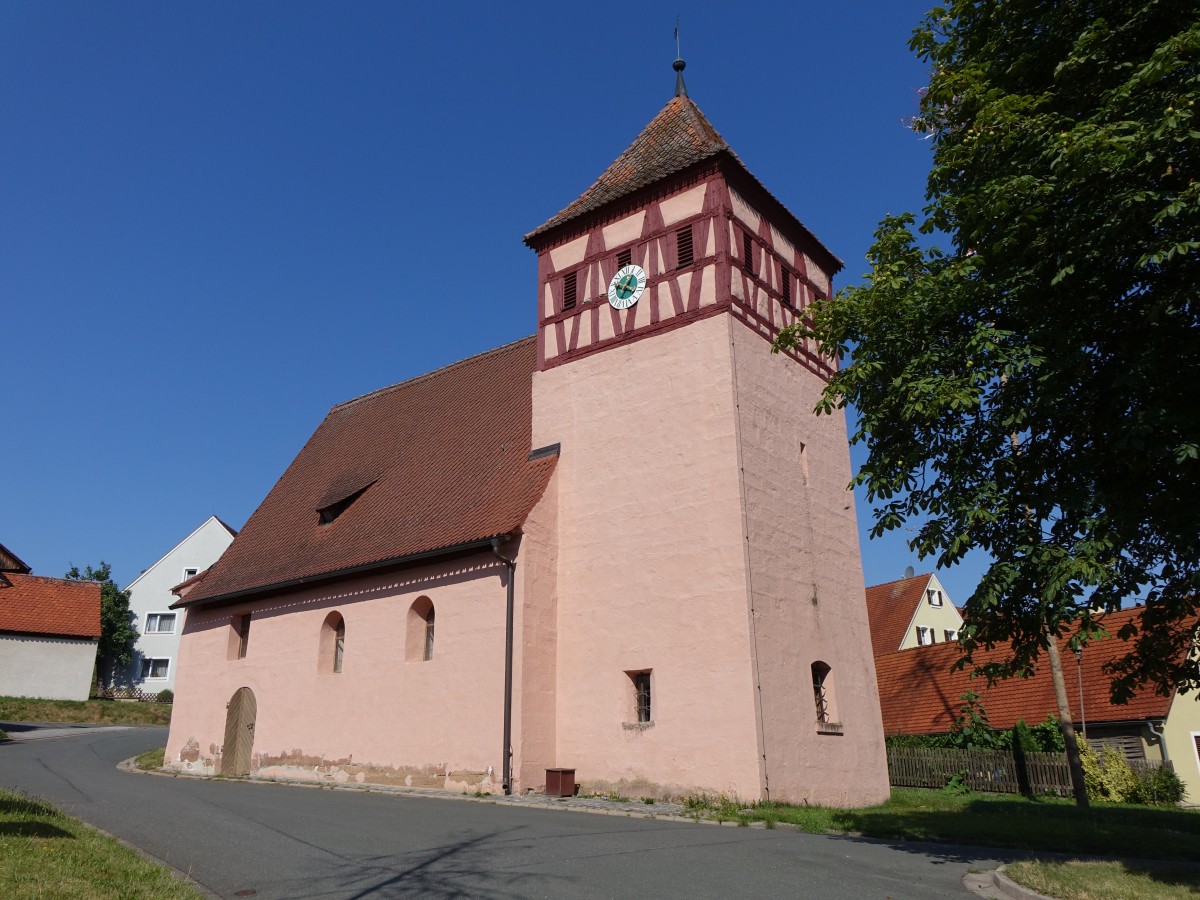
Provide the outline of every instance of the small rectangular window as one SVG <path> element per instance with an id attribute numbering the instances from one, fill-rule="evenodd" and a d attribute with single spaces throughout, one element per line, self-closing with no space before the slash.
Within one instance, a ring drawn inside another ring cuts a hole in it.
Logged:
<path id="1" fill-rule="evenodd" d="M 781 279 L 780 286 L 782 303 L 787 306 L 792 306 L 791 274 L 786 265 L 781 265 Z"/>
<path id="2" fill-rule="evenodd" d="M 944 629 L 944 640 L 947 642 L 955 642 L 958 638 L 958 631 L 950 629 Z"/>
<path id="3" fill-rule="evenodd" d="M 676 233 L 677 243 L 677 268 L 684 268 L 693 264 L 694 260 L 694 251 L 692 226 L 688 225 L 678 229 Z"/>
<path id="4" fill-rule="evenodd" d="M 924 646 L 929 645 L 934 643 L 934 633 L 932 628 L 921 626 L 916 627 L 918 646 Z"/>
<path id="5" fill-rule="evenodd" d="M 198 568 L 194 567 L 186 567 L 183 572 L 183 581 L 189 580 L 191 578 L 196 576 L 199 572 Z"/>
<path id="6" fill-rule="evenodd" d="M 641 723 L 648 723 L 652 721 L 651 691 L 651 672 L 644 672 L 630 673 L 634 689 L 636 722 Z"/>
<path id="7" fill-rule="evenodd" d="M 239 617 L 238 626 L 238 644 L 237 659 L 246 658 L 248 647 L 248 641 L 251 619 L 251 613 L 246 613 Z"/>
<path id="8" fill-rule="evenodd" d="M 748 231 L 743 231 L 743 265 L 746 272 L 753 275 L 755 273 L 754 260 L 754 250 L 752 237 Z"/>
<path id="9" fill-rule="evenodd" d="M 929 589 L 931 590 L 927 590 L 927 600 L 930 605 L 936 607 L 941 607 L 943 604 L 943 596 L 940 590 Z"/>
<path id="10" fill-rule="evenodd" d="M 175 630 L 175 622 L 176 616 L 173 614 L 147 614 L 146 623 L 145 634 L 172 634 Z"/>
<path id="11" fill-rule="evenodd" d="M 617 265 L 618 269 L 631 265 L 632 260 L 630 248 L 626 248 L 617 254 Z"/>
<path id="12" fill-rule="evenodd" d="M 141 662 L 141 679 L 166 679 L 168 674 L 169 666 L 169 659 L 149 658 L 144 658 Z"/>
<path id="13" fill-rule="evenodd" d="M 575 308 L 577 300 L 577 279 L 578 271 L 574 271 L 564 276 L 564 288 L 563 311 Z"/>

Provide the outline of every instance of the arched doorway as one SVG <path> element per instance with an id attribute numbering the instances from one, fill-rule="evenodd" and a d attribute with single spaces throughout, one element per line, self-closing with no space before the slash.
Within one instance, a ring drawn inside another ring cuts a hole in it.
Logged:
<path id="1" fill-rule="evenodd" d="M 223 776 L 249 775 L 257 708 L 255 696 L 249 688 L 243 687 L 236 691 L 227 706 L 227 715 L 220 771 Z"/>

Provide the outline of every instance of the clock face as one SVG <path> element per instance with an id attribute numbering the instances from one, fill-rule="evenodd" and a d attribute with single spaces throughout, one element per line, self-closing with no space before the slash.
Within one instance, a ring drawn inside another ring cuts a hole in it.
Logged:
<path id="1" fill-rule="evenodd" d="M 613 308 L 620 310 L 628 309 L 637 303 L 645 289 L 647 281 L 647 275 L 641 267 L 636 265 L 629 265 L 620 269 L 613 277 L 608 287 L 608 301 Z"/>

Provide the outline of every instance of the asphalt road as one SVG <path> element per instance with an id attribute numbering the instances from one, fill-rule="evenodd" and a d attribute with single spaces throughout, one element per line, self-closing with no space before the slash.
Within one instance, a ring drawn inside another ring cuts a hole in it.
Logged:
<path id="1" fill-rule="evenodd" d="M 116 763 L 165 742 L 165 728 L 10 727 L 15 742 L 0 745 L 0 785 L 49 799 L 68 812 L 123 839 L 184 872 L 221 898 L 252 890 L 256 898 L 428 897 L 433 898 L 674 898 L 733 897 L 892 898 L 968 897 L 961 880 L 970 867 L 995 867 L 996 861 L 965 848 L 923 844 L 898 844 L 796 833 L 523 808 L 447 799 L 143 775 L 116 770 Z"/>

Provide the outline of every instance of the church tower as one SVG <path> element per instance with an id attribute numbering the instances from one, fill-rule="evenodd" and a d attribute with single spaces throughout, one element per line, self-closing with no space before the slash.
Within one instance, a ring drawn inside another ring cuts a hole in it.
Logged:
<path id="1" fill-rule="evenodd" d="M 844 416 L 816 416 L 812 410 L 836 362 L 810 346 L 789 354 L 771 354 L 770 340 L 829 291 L 841 262 L 751 174 L 686 93 L 679 59 L 675 96 L 583 195 L 525 238 L 538 257 L 537 370 L 533 376 L 533 448 L 559 446 L 555 503 L 553 711 L 551 728 L 555 765 L 575 768 L 586 787 L 646 793 L 721 792 L 738 797 L 854 806 L 881 802 L 889 790 L 860 559 Z"/>

